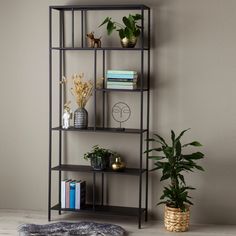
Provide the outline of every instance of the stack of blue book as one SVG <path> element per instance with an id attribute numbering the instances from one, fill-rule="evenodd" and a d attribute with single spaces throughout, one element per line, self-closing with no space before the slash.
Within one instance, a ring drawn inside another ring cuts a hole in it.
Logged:
<path id="1" fill-rule="evenodd" d="M 132 89 L 130 90 L 138 88 L 137 87 L 137 83 L 138 75 L 136 71 L 124 70 L 108 70 L 106 74 L 106 87 L 109 89 Z"/>

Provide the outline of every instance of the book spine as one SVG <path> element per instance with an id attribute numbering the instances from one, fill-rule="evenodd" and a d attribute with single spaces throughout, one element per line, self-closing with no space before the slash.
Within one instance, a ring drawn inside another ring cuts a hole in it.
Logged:
<path id="1" fill-rule="evenodd" d="M 133 82 L 119 82 L 111 81 L 107 81 L 107 85 L 113 85 L 128 86 L 133 86 L 137 84 Z"/>
<path id="2" fill-rule="evenodd" d="M 84 182 L 81 182 L 80 187 L 80 208 L 84 206 L 86 203 L 86 181 L 82 181 Z"/>
<path id="3" fill-rule="evenodd" d="M 66 203 L 65 208 L 69 208 L 70 206 L 70 184 L 71 180 L 68 180 L 66 183 L 66 188 L 65 201 Z"/>
<path id="4" fill-rule="evenodd" d="M 70 197 L 69 208 L 74 209 L 75 209 L 75 181 L 71 181 L 73 182 L 70 182 L 70 193 L 69 191 Z"/>
<path id="5" fill-rule="evenodd" d="M 61 208 L 65 208 L 66 206 L 66 199 L 65 201 L 66 195 L 66 184 L 67 178 L 66 180 L 62 180 L 61 183 Z"/>
<path id="6" fill-rule="evenodd" d="M 80 209 L 80 184 L 81 184 L 79 180 L 77 183 L 76 181 L 76 185 L 75 192 L 76 192 L 75 199 L 75 209 Z"/>
<path id="7" fill-rule="evenodd" d="M 107 73 L 112 74 L 128 74 L 131 75 L 129 74 L 133 75 L 138 73 L 136 71 L 122 70 L 107 70 Z"/>
<path id="8" fill-rule="evenodd" d="M 107 73 L 106 76 L 108 78 L 119 78 L 123 79 L 121 78 L 128 79 L 136 79 L 137 77 L 137 73 L 136 75 L 128 74 L 113 74 Z"/>
<path id="9" fill-rule="evenodd" d="M 107 87 L 109 89 L 128 89 L 126 90 L 132 89 L 130 90 L 135 89 L 138 87 L 134 85 L 132 86 L 118 85 L 114 85 L 108 84 Z"/>
<path id="10" fill-rule="evenodd" d="M 114 82 L 131 82 L 136 83 L 137 82 L 137 78 L 132 79 L 128 78 L 109 78 L 111 77 L 107 78 L 107 81 Z"/>

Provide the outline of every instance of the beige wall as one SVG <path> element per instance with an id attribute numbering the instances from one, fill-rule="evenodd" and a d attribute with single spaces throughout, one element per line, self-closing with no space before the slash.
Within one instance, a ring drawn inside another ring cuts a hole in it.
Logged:
<path id="1" fill-rule="evenodd" d="M 236 60 L 236 32 L 235 28 L 236 16 L 236 0 L 171 0 L 155 1 L 148 0 L 144 2 L 152 8 L 152 35 L 153 39 L 152 62 L 151 129 L 167 137 L 171 128 L 177 131 L 191 127 L 191 131 L 186 135 L 185 140 L 199 139 L 204 145 L 203 151 L 207 157 L 203 164 L 207 172 L 193 174 L 187 177 L 188 182 L 198 189 L 192 194 L 195 204 L 192 210 L 192 218 L 194 222 L 209 223 L 236 223 L 236 208 L 235 201 L 236 193 L 235 184 L 236 174 L 235 169 L 236 163 L 235 152 L 236 110 L 235 106 L 236 96 L 235 90 Z M 0 67 L 1 75 L 0 98 L 1 115 L 0 132 L 0 208 L 46 210 L 47 204 L 48 124 L 48 5 L 78 3 L 93 3 L 97 1 L 70 1 L 0 0 Z M 69 134 L 70 147 L 68 151 L 68 158 L 72 163 L 85 162 L 78 157 L 94 144 L 98 143 L 121 152 L 130 165 L 135 165 L 137 152 L 132 151 L 137 147 L 138 137 L 129 135 L 126 140 L 121 141 L 122 135 L 94 134 Z M 123 194 L 119 196 L 111 186 L 110 197 L 106 200 L 112 204 L 136 205 L 137 197 L 137 180 L 132 177 L 124 179 L 113 175 L 112 180 L 116 187 L 124 188 Z M 159 199 L 162 184 L 159 183 L 159 175 L 151 174 L 152 178 L 150 186 L 150 207 L 155 217 L 160 219 L 162 215 L 162 208 L 154 205 Z M 77 67 L 79 71 L 88 70 L 78 63 L 78 67 L 74 65 L 68 70 L 72 72 Z M 140 1 L 133 1 L 120 1 L 120 3 L 144 3 Z M 104 4 L 111 2 L 99 1 Z M 113 97 L 114 101 L 121 98 Z M 85 174 L 84 178 L 91 178 Z M 88 110 L 92 109 L 89 103 Z M 82 149 L 78 144 L 82 143 Z"/>

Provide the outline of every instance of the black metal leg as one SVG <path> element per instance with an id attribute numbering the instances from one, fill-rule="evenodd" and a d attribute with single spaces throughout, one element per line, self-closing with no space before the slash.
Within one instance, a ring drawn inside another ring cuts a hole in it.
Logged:
<path id="1" fill-rule="evenodd" d="M 104 201 L 104 173 L 102 173 L 101 177 L 102 175 L 102 189 L 101 192 L 102 190 L 101 195 L 101 204 L 103 207 Z"/>
<path id="2" fill-rule="evenodd" d="M 94 170 L 93 175 L 93 209 L 95 212 L 95 205 L 96 201 L 95 203 L 96 196 L 96 192 L 95 194 L 96 188 L 96 174 Z"/>

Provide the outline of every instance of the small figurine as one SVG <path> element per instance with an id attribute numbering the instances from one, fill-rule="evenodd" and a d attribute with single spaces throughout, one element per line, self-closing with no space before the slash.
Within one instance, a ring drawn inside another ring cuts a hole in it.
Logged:
<path id="1" fill-rule="evenodd" d="M 94 36 L 94 32 L 90 32 L 92 33 L 89 33 L 86 35 L 88 39 L 89 47 L 92 48 L 101 48 L 101 37 L 99 38 L 95 38 Z"/>
<path id="2" fill-rule="evenodd" d="M 70 125 L 70 119 L 72 118 L 72 114 L 71 110 L 69 106 L 71 102 L 70 101 L 64 104 L 64 110 L 62 118 L 62 128 L 64 129 L 68 129 Z"/>

